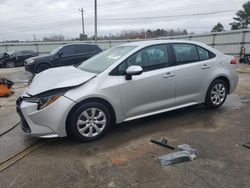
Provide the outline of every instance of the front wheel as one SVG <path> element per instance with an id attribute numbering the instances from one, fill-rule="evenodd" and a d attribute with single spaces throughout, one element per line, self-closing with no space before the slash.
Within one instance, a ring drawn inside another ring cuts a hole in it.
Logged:
<path id="1" fill-rule="evenodd" d="M 9 61 L 7 62 L 6 63 L 6 67 L 11 68 L 15 67 L 15 63 L 13 61 Z"/>
<path id="2" fill-rule="evenodd" d="M 218 108 L 224 103 L 227 97 L 228 90 L 228 86 L 227 85 L 223 80 L 219 79 L 213 81 L 210 85 L 207 92 L 206 97 L 205 104 L 207 107 L 211 109 Z"/>
<path id="3" fill-rule="evenodd" d="M 86 142 L 95 140 L 99 138 L 104 135 L 105 132 L 107 131 L 111 124 L 111 116 L 109 111 L 107 107 L 104 105 L 100 103 L 96 102 L 89 102 L 77 107 L 69 116 L 68 127 L 69 134 L 79 141 Z"/>
<path id="4" fill-rule="evenodd" d="M 50 65 L 46 64 L 41 64 L 40 66 L 39 64 L 36 70 L 36 73 L 39 73 L 50 68 Z"/>

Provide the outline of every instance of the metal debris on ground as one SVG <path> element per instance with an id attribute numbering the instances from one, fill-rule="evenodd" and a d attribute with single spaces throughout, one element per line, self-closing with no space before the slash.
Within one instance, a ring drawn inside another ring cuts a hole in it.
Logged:
<path id="1" fill-rule="evenodd" d="M 177 148 L 178 151 L 162 156 L 158 158 L 160 161 L 161 165 L 165 166 L 169 165 L 173 165 L 175 164 L 193 160 L 197 157 L 198 151 L 196 149 L 192 148 L 187 144 L 182 144 L 184 145 L 179 145 Z"/>
<path id="2" fill-rule="evenodd" d="M 164 138 L 163 137 L 162 141 L 150 140 L 151 142 L 157 144 L 161 146 L 166 147 L 170 149 L 175 150 L 175 148 L 167 144 L 168 140 Z"/>
<path id="3" fill-rule="evenodd" d="M 243 146 L 247 148 L 250 149 L 250 142 L 248 142 L 242 145 Z"/>

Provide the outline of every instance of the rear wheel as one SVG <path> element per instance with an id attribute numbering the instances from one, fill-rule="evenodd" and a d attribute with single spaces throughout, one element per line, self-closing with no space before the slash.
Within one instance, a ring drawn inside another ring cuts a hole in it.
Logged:
<path id="1" fill-rule="evenodd" d="M 9 61 L 7 62 L 6 63 L 6 67 L 11 68 L 15 67 L 15 63 L 13 61 Z"/>
<path id="2" fill-rule="evenodd" d="M 69 134 L 79 141 L 86 142 L 98 139 L 99 138 L 104 135 L 105 132 L 107 131 L 111 124 L 111 116 L 109 111 L 107 107 L 104 105 L 100 103 L 94 102 L 89 102 L 78 107 L 71 113 L 69 118 L 68 127 Z"/>
<path id="3" fill-rule="evenodd" d="M 209 108 L 213 109 L 215 108 L 219 108 L 225 101 L 227 97 L 228 90 L 228 86 L 227 85 L 223 80 L 219 79 L 213 81 L 209 87 L 206 96 L 205 105 Z"/>
<path id="4" fill-rule="evenodd" d="M 42 64 L 38 66 L 36 70 L 36 73 L 39 73 L 52 67 L 49 66 L 51 65 L 46 64 Z"/>

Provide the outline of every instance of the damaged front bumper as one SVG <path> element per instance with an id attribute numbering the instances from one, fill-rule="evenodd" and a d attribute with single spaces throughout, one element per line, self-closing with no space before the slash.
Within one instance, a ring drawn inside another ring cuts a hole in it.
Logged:
<path id="1" fill-rule="evenodd" d="M 20 125 L 22 129 L 26 134 L 37 137 L 63 137 L 67 136 L 66 129 L 66 120 L 69 112 L 76 103 L 73 101 L 63 96 L 52 104 L 43 109 L 38 110 L 38 104 L 26 101 L 21 97 L 17 98 L 16 107 L 17 112 L 21 118 Z"/>

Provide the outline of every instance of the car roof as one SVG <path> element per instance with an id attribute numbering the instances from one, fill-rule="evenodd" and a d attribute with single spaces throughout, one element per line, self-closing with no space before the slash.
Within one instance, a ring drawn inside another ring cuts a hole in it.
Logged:
<path id="1" fill-rule="evenodd" d="M 123 46 L 131 46 L 144 47 L 152 45 L 160 44 L 171 43 L 181 43 L 194 44 L 203 46 L 205 44 L 198 42 L 193 41 L 181 40 L 146 40 L 148 41 L 143 41 L 131 42 L 120 45 Z"/>
<path id="2" fill-rule="evenodd" d="M 65 46 L 78 45 L 85 45 L 98 46 L 96 44 L 86 43 L 75 43 L 71 44 L 66 44 L 62 46 L 64 47 Z"/>

